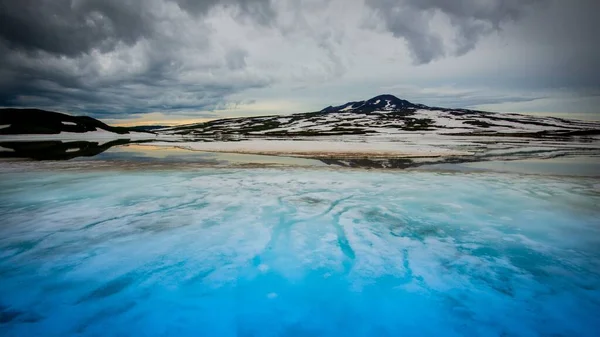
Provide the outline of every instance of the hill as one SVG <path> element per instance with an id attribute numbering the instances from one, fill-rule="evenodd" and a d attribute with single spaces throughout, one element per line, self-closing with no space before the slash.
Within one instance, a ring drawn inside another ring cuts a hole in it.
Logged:
<path id="1" fill-rule="evenodd" d="M 391 95 L 381 95 L 367 100 L 350 102 L 337 106 L 330 106 L 316 112 L 287 115 L 236 118 L 216 120 L 208 122 L 161 129 L 160 132 L 177 135 L 201 136 L 226 136 L 230 135 L 290 137 L 295 136 L 318 136 L 376 134 L 383 135 L 398 135 L 415 133 L 430 134 L 473 136 L 558 137 L 578 136 L 600 134 L 600 124 L 596 122 L 577 121 L 550 117 L 538 117 L 519 114 L 495 113 L 473 110 L 432 107 L 403 100 Z"/>
<path id="2" fill-rule="evenodd" d="M 118 134 L 127 134 L 132 131 L 143 131 L 135 128 L 121 127 L 116 127 L 110 126 L 96 119 L 86 116 L 73 116 L 62 113 L 55 112 L 36 109 L 17 109 L 10 108 L 6 109 L 0 109 L 0 135 L 39 134 L 59 134 L 63 132 L 76 133 L 83 133 L 102 130 Z"/>

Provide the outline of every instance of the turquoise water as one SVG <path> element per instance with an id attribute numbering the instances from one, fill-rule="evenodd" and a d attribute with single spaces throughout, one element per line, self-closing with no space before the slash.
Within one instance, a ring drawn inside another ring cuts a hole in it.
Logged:
<path id="1" fill-rule="evenodd" d="M 588 178 L 557 178 L 486 173 L 480 174 L 420 172 L 342 171 L 311 169 L 192 169 L 152 171 L 52 171 L 0 173 L 0 336 L 597 336 L 600 327 L 600 180 Z"/>

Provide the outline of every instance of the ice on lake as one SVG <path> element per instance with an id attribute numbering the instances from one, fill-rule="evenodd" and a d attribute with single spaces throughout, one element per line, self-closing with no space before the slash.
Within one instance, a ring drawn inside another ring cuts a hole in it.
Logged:
<path id="1" fill-rule="evenodd" d="M 548 336 L 598 336 L 600 329 L 600 194 L 599 180 L 516 175 L 419 172 L 338 171 L 323 169 L 197 169 L 191 170 L 16 172 L 0 174 L 0 336 Z"/>

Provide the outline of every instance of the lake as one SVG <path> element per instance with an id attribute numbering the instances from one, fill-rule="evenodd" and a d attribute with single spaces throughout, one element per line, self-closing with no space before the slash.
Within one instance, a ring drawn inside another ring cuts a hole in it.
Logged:
<path id="1" fill-rule="evenodd" d="M 0 164 L 0 336 L 470 336 L 597 336 L 600 307 L 600 185 L 594 159 L 564 158 L 546 162 L 499 162 L 432 165 L 401 170 L 346 168 L 311 159 L 201 153 L 175 149 L 130 146 L 112 148 L 94 157 L 80 157 L 65 161 L 6 160 Z"/>

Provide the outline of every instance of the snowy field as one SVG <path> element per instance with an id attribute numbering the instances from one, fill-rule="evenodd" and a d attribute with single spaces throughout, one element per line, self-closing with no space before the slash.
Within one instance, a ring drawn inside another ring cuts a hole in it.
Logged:
<path id="1" fill-rule="evenodd" d="M 398 157 L 408 158 L 413 157 L 439 157 L 473 155 L 469 152 L 449 149 L 437 146 L 421 145 L 414 143 L 396 143 L 385 140 L 379 140 L 374 137 L 346 137 L 342 139 L 338 137 L 319 137 L 319 139 L 298 139 L 294 140 L 274 139 L 255 139 L 243 141 L 227 142 L 220 141 L 204 142 L 154 142 L 146 144 L 148 146 L 177 147 L 197 151 L 232 153 L 240 153 L 270 155 L 284 155 L 302 157 L 314 157 L 314 158 L 335 156 L 340 157 L 369 157 L 373 158 Z"/>
<path id="2" fill-rule="evenodd" d="M 188 170 L 83 170 L 20 172 L 14 170 L 0 171 L 0 336 L 490 336 L 598 336 L 600 305 L 600 184 L 597 178 L 556 178 L 508 174 L 362 171 L 315 169 L 210 169 Z"/>
<path id="3" fill-rule="evenodd" d="M 401 135 L 371 135 L 367 136 L 357 135 L 281 138 L 257 138 L 234 141 L 198 141 L 198 139 L 172 139 L 168 141 L 156 140 L 150 143 L 139 144 L 143 146 L 175 147 L 195 151 L 273 155 L 320 158 L 334 157 L 341 158 L 419 158 L 440 158 L 459 157 L 482 160 L 522 157 L 541 158 L 549 158 L 566 155 L 581 155 L 600 156 L 600 141 L 596 139 L 575 139 L 559 141 L 552 139 L 532 139 L 515 137 L 473 136 L 446 136 L 409 133 Z"/>

